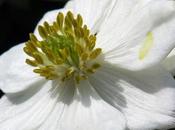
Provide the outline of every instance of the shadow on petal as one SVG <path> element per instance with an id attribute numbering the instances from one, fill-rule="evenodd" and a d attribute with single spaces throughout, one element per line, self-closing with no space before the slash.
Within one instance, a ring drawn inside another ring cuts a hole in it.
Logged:
<path id="1" fill-rule="evenodd" d="M 47 80 L 42 79 L 42 80 L 37 81 L 34 83 L 30 84 L 30 87 L 27 87 L 27 89 L 23 91 L 15 93 L 10 93 L 6 94 L 7 97 L 9 101 L 10 101 L 15 104 L 20 104 L 28 100 L 42 89 L 42 88 L 47 81 Z"/>
<path id="2" fill-rule="evenodd" d="M 89 107 L 91 104 L 91 99 L 99 100 L 96 95 L 95 97 L 92 92 L 96 90 L 92 90 L 88 88 L 89 84 L 91 87 L 91 84 L 85 80 L 80 82 L 80 84 L 75 84 L 73 80 L 71 79 L 66 82 L 62 83 L 59 82 L 61 81 L 56 80 L 52 81 L 52 86 L 50 91 L 53 91 L 55 89 L 54 93 L 51 94 L 51 97 L 54 98 L 56 97 L 58 98 L 58 101 L 63 103 L 67 105 L 70 105 L 73 101 L 74 100 L 78 101 L 76 102 L 81 102 L 81 104 L 85 107 Z M 76 95 L 79 95 L 77 96 L 75 96 L 75 92 L 76 93 L 77 93 Z M 57 97 L 57 93 L 59 96 Z"/>

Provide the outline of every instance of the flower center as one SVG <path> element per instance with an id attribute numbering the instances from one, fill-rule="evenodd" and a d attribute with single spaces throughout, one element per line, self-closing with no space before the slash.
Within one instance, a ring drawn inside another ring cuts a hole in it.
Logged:
<path id="1" fill-rule="evenodd" d="M 102 51 L 101 48 L 95 48 L 96 40 L 96 36 L 91 34 L 89 30 L 86 25 L 83 25 L 83 19 L 79 13 L 75 19 L 73 15 L 70 11 L 64 16 L 62 12 L 58 14 L 55 22 L 50 26 L 47 22 L 44 22 L 43 26 L 39 26 L 38 29 L 39 33 L 42 38 L 40 42 L 34 34 L 30 34 L 30 40 L 25 43 L 24 52 L 33 59 L 26 59 L 26 63 L 34 67 L 35 67 L 34 72 L 39 74 L 47 79 L 53 80 L 54 79 L 59 79 L 63 82 L 70 79 L 74 79 L 78 84 L 82 80 L 88 79 L 88 75 L 94 73 L 100 66 L 100 64 L 96 62 L 96 58 L 100 55 Z"/>

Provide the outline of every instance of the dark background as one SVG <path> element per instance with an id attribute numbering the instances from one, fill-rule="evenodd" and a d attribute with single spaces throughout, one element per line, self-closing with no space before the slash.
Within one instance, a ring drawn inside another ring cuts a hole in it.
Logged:
<path id="1" fill-rule="evenodd" d="M 38 22 L 42 17 L 44 13 L 50 10 L 61 8 L 63 7 L 68 0 L 0 0 L 0 54 L 1 54 L 6 51 L 13 46 L 20 43 L 25 41 L 29 39 L 28 34 L 33 31 L 35 27 Z M 1 90 L 0 89 L 0 98 L 3 94 Z M 175 130 L 175 129 L 171 129 L 174 130 Z"/>
<path id="2" fill-rule="evenodd" d="M 16 44 L 18 44 L 27 40 L 28 38 L 28 34 L 33 31 L 38 21 L 42 18 L 43 14 L 49 10 L 57 9 L 63 7 L 65 4 L 67 0 L 0 0 L 0 41 L 1 45 L 0 50 L 0 54 L 1 54 L 8 49 Z"/>
<path id="3" fill-rule="evenodd" d="M 33 32 L 34 29 L 39 20 L 41 19 L 44 13 L 50 10 L 61 8 L 63 7 L 68 0 L 0 0 L 0 54 L 1 54 L 9 49 L 13 46 L 20 43 L 25 41 L 28 40 L 30 31 L 31 32 Z M 0 98 L 3 94 L 1 90 L 0 89 Z"/>

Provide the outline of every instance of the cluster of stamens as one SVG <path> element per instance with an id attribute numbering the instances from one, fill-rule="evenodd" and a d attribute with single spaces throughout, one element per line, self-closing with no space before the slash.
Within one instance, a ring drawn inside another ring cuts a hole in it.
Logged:
<path id="1" fill-rule="evenodd" d="M 95 34 L 92 35 L 87 27 L 87 25 L 83 25 L 83 20 L 79 13 L 75 19 L 73 15 L 70 11 L 64 16 L 62 12 L 58 14 L 55 22 L 51 25 L 48 24 L 48 22 L 44 22 L 43 26 L 39 26 L 38 29 L 39 33 L 42 38 L 40 42 L 34 34 L 30 34 L 30 40 L 25 43 L 24 52 L 33 59 L 26 59 L 26 63 L 30 65 L 35 67 L 34 72 L 39 74 L 47 79 L 53 80 L 58 78 L 62 81 L 68 80 L 72 78 L 78 83 L 82 80 L 87 79 L 89 74 L 94 73 L 100 66 L 100 64 L 95 62 L 95 60 L 101 53 L 101 48 L 95 48 L 96 38 Z"/>

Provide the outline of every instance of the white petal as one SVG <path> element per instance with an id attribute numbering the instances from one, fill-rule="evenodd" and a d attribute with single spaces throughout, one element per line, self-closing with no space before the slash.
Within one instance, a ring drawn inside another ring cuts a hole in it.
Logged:
<path id="1" fill-rule="evenodd" d="M 21 94 L 20 96 L 7 99 L 7 97 L 3 97 L 3 98 L 0 102 L 0 130 L 60 130 L 94 130 L 98 129 L 109 130 L 125 130 L 125 119 L 122 113 L 113 107 L 103 101 L 94 90 L 88 82 L 86 82 L 76 88 L 69 82 L 64 86 L 57 86 L 54 81 L 52 86 L 49 82 L 43 86 L 36 86 L 41 89 L 33 88 L 33 92 L 37 93 L 27 99 L 21 101 Z M 27 92 L 32 93 L 26 90 L 26 93 L 22 93 L 25 99 Z"/>
<path id="2" fill-rule="evenodd" d="M 166 59 L 163 61 L 163 66 L 171 73 L 172 73 L 173 76 L 175 76 L 175 49 L 173 49 Z"/>
<path id="3" fill-rule="evenodd" d="M 127 0 L 119 0 L 118 4 L 115 7 L 111 16 L 108 21 L 106 21 L 104 28 L 100 32 L 97 37 L 97 46 L 102 48 L 105 56 L 105 60 L 124 68 L 132 70 L 138 70 L 152 66 L 153 66 L 163 60 L 168 54 L 175 46 L 175 36 L 174 38 L 175 30 L 175 1 L 169 0 L 143 0 L 135 2 L 135 6 L 131 6 L 134 8 L 128 8 L 131 10 L 125 10 L 128 12 L 123 16 L 122 10 L 124 11 L 125 4 L 132 3 Z M 152 39 L 148 42 L 144 42 L 148 39 L 147 34 L 152 33 Z M 143 54 L 141 53 L 145 54 L 141 57 L 139 56 Z"/>
<path id="4" fill-rule="evenodd" d="M 25 63 L 25 58 L 26 60 L 27 56 L 23 51 L 24 44 L 20 44 L 12 48 L 8 51 L 4 53 L 4 54 L 0 56 L 0 90 L 1 88 L 3 92 L 8 93 L 14 93 L 20 91 L 22 91 L 32 86 L 37 86 L 42 79 L 37 74 L 33 73 L 33 68 Z"/>
<path id="5" fill-rule="evenodd" d="M 53 90 L 52 87 L 53 87 L 50 80 L 49 82 L 41 84 L 40 86 L 34 86 L 31 88 L 20 93 L 16 94 L 11 94 L 3 97 L 0 101 L 0 130 L 36 130 L 46 119 L 54 108 L 54 107 L 57 102 L 57 98 L 55 97 L 60 95 L 59 94 L 58 92 L 56 96 L 55 93 L 56 89 Z"/>
<path id="6" fill-rule="evenodd" d="M 120 69 L 116 69 L 110 65 L 106 65 L 100 69 L 102 70 L 97 72 L 89 80 L 91 84 L 92 84 L 103 99 L 109 103 L 122 111 L 125 115 L 127 120 L 127 124 L 130 130 L 150 130 L 162 128 L 171 128 L 175 126 L 175 101 L 174 103 L 175 95 L 175 82 L 172 76 L 161 67 L 157 66 L 154 68 L 148 70 L 137 72 L 131 72 Z"/>
<path id="7" fill-rule="evenodd" d="M 99 31 L 100 25 L 102 24 L 103 18 L 104 20 L 108 13 L 109 14 L 112 9 L 113 6 L 115 2 L 115 0 L 101 0 L 100 2 L 97 0 L 70 0 L 66 5 L 64 9 L 60 9 L 52 11 L 47 12 L 44 16 L 40 21 L 38 24 L 39 25 L 41 25 L 46 21 L 51 24 L 56 20 L 56 17 L 59 12 L 63 12 L 65 15 L 68 11 L 72 11 L 75 15 L 80 14 L 82 15 L 84 22 L 84 24 L 88 25 L 88 29 L 89 27 L 91 31 L 91 33 L 97 33 L 95 32 Z M 37 26 L 34 32 L 38 39 L 41 40 L 41 38 L 39 35 L 37 28 L 39 26 Z"/>
<path id="8" fill-rule="evenodd" d="M 80 14 L 84 17 L 83 18 L 84 21 L 86 25 L 87 24 L 90 29 L 92 33 L 96 33 L 100 30 L 100 26 L 105 19 L 108 14 L 110 13 L 113 8 L 113 6 L 116 2 L 116 0 L 84 0 L 72 0 L 70 1 L 69 1 L 65 7 L 65 8 L 70 9 L 76 14 Z"/>
<path id="9" fill-rule="evenodd" d="M 103 101 L 96 93 L 88 82 L 84 83 L 80 84 L 76 90 L 75 89 L 74 96 L 72 102 L 68 103 L 65 105 L 61 104 L 63 108 L 60 108 L 60 104 L 55 107 L 55 109 L 49 117 L 45 124 L 38 130 L 48 130 L 46 129 L 53 130 L 82 130 L 101 130 L 99 129 L 108 130 L 124 130 L 125 128 L 125 119 L 121 113 L 119 111 Z M 62 114 L 56 114 L 61 109 Z M 52 124 L 52 126 L 49 125 Z"/>

